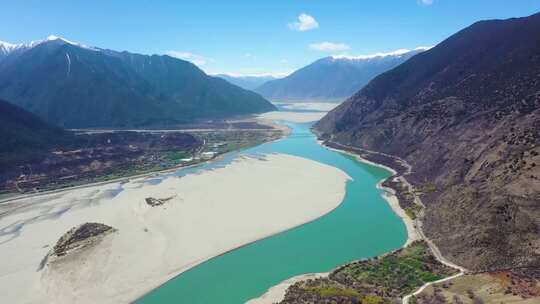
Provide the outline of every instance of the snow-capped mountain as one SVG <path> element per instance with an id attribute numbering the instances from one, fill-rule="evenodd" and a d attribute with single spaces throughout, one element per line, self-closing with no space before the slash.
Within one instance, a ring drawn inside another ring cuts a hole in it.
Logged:
<path id="1" fill-rule="evenodd" d="M 7 42 L 1 41 L 0 42 L 0 60 L 1 60 L 5 57 L 14 52 L 20 51 L 28 48 L 27 47 L 27 46 L 23 44 L 12 44 Z"/>
<path id="2" fill-rule="evenodd" d="M 0 60 L 1 60 L 9 55 L 14 54 L 19 54 L 27 50 L 47 42 L 55 42 L 64 44 L 68 44 L 95 51 L 99 51 L 101 49 L 87 46 L 86 45 L 71 41 L 64 38 L 53 35 L 49 35 L 46 39 L 40 40 L 32 41 L 28 43 L 14 44 L 8 42 L 0 41 Z"/>
<path id="3" fill-rule="evenodd" d="M 8 43 L 3 41 L 0 41 L 0 52 L 1 54 L 5 54 L 9 53 L 18 47 L 20 45 Z"/>
<path id="4" fill-rule="evenodd" d="M 336 60 L 345 60 L 359 62 L 363 62 L 373 60 L 380 60 L 386 58 L 386 59 L 393 58 L 410 57 L 411 53 L 415 54 L 421 52 L 425 51 L 430 49 L 431 47 L 420 46 L 412 50 L 408 49 L 400 49 L 393 51 L 384 53 L 383 52 L 367 55 L 352 56 L 346 55 L 336 55 L 331 57 Z"/>
<path id="5" fill-rule="evenodd" d="M 376 76 L 393 68 L 406 61 L 413 56 L 428 49 L 427 47 L 420 47 L 412 50 L 402 49 L 386 53 L 378 53 L 370 55 L 354 56 L 347 56 L 343 55 L 326 57 L 318 60 L 284 78 L 270 81 L 265 83 L 255 90 L 267 98 L 277 100 L 281 99 L 288 100 L 323 99 L 343 99 L 350 96 L 359 90 Z"/>
<path id="6" fill-rule="evenodd" d="M 50 36 L 46 39 L 25 44 L 2 43 L 3 59 L 0 59 L 0 98 L 15 104 L 47 121 L 59 126 L 73 128 L 96 127 L 116 127 L 175 124 L 189 122 L 199 119 L 209 119 L 265 112 L 276 109 L 272 104 L 257 94 L 240 88 L 220 78 L 208 76 L 195 65 L 187 61 L 164 55 L 145 55 L 101 49 L 84 45 L 56 36 Z"/>

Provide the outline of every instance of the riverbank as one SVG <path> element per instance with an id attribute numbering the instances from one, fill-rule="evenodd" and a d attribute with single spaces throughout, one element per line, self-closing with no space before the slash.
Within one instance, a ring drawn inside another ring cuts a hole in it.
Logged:
<path id="1" fill-rule="evenodd" d="M 273 304 L 282 301 L 288 288 L 293 285 L 297 283 L 302 281 L 311 280 L 328 277 L 329 273 L 317 273 L 305 274 L 293 277 L 282 282 L 272 287 L 265 293 L 261 296 L 257 298 L 248 301 L 246 304 Z"/>
<path id="2" fill-rule="evenodd" d="M 402 190 L 396 187 L 403 187 L 414 193 L 412 185 L 405 179 L 404 175 L 409 174 L 412 170 L 411 166 L 404 160 L 388 155 L 371 151 L 362 150 L 360 153 L 353 148 L 344 146 L 334 143 L 318 141 L 319 144 L 330 150 L 348 155 L 353 157 L 358 161 L 373 166 L 382 168 L 392 173 L 392 176 L 380 181 L 376 188 L 384 190 L 382 196 L 392 209 L 395 214 L 400 217 L 405 225 L 407 232 L 407 240 L 400 249 L 406 248 L 415 242 L 421 240 L 425 242 L 433 255 L 442 265 L 458 270 L 459 273 L 435 282 L 430 282 L 426 283 L 412 293 L 403 297 L 403 303 L 408 303 L 411 297 L 420 293 L 427 287 L 433 284 L 447 281 L 465 274 L 466 269 L 450 262 L 444 258 L 436 246 L 421 232 L 421 216 L 413 218 L 407 213 L 405 208 L 401 206 L 397 193 Z M 278 303 L 284 300 L 288 289 L 296 284 L 305 281 L 321 279 L 327 278 L 329 274 L 341 268 L 347 266 L 343 265 L 328 273 L 320 274 L 308 274 L 302 275 L 286 280 L 271 288 L 262 296 L 247 302 L 251 304 L 269 304 Z M 424 206 L 417 194 L 413 194 L 412 202 Z M 356 262 L 346 264 L 351 265 Z"/>
<path id="3" fill-rule="evenodd" d="M 224 167 L 182 177 L 166 177 L 159 183 L 142 185 L 141 181 L 81 189 L 32 198 L 26 206 L 1 219 L 0 258 L 11 262 L 0 266 L 0 289 L 6 302 L 44 303 L 113 303 L 130 302 L 175 276 L 211 258 L 247 244 L 313 220 L 335 209 L 342 201 L 348 176 L 336 168 L 302 158 L 281 154 L 269 154 L 261 157 L 240 157 Z M 118 230 L 91 249 L 91 254 L 84 254 L 76 259 L 65 259 L 46 266 L 37 272 L 40 263 L 61 235 L 71 228 L 85 222 L 98 222 L 106 224 Z M 149 197 L 158 198 L 171 198 L 162 205 L 151 208 L 144 200 Z M 122 190 L 111 198 L 110 191 Z"/>
<path id="4" fill-rule="evenodd" d="M 32 196 L 110 183 L 142 177 L 157 173 L 163 173 L 200 164 L 224 154 L 248 148 L 285 137 L 288 133 L 287 127 L 267 120 L 257 119 L 255 115 L 241 119 L 227 120 L 210 129 L 132 130 L 76 130 L 77 137 L 84 146 L 67 146 L 48 152 L 42 157 L 20 166 L 9 169 L 0 176 L 0 204 L 11 201 Z"/>
<path id="5" fill-rule="evenodd" d="M 396 215 L 399 216 L 404 223 L 406 228 L 408 237 L 406 243 L 402 246 L 404 247 L 421 238 L 417 230 L 416 223 L 411 217 L 406 214 L 405 210 L 400 206 L 398 197 L 396 195 L 396 190 L 392 188 L 383 185 L 386 180 L 381 180 L 376 187 L 384 191 L 382 196 L 386 201 Z M 321 142 L 318 142 L 327 149 L 352 156 L 358 161 L 373 166 L 382 168 L 392 173 L 392 176 L 387 178 L 394 180 L 398 178 L 398 172 L 391 167 L 371 161 L 357 154 L 345 150 L 341 150 L 325 145 Z"/>
<path id="6" fill-rule="evenodd" d="M 412 292 L 426 282 L 435 281 L 452 275 L 457 271 L 438 262 L 431 253 L 427 244 L 422 241 L 416 241 L 406 247 L 375 257 L 346 264 L 335 269 L 325 278 L 319 278 L 297 282 L 288 289 L 284 298 L 280 303 L 285 304 L 335 303 L 349 304 L 364 303 L 397 303 L 406 295 Z"/>
<path id="7" fill-rule="evenodd" d="M 378 185 L 392 193 L 389 203 L 395 213 L 399 215 L 403 220 L 407 228 L 409 239 L 403 248 L 410 244 L 411 238 L 417 240 L 423 240 L 429 247 L 433 255 L 441 264 L 459 271 L 457 274 L 434 282 L 428 282 L 411 294 L 405 296 L 402 300 L 403 304 L 407 304 L 412 297 L 420 293 L 426 288 L 434 284 L 447 281 L 464 275 L 468 270 L 450 261 L 443 256 L 438 248 L 422 231 L 422 219 L 425 206 L 418 194 L 414 190 L 414 186 L 404 177 L 412 172 L 412 168 L 405 160 L 391 155 L 347 146 L 332 142 L 327 142 L 325 146 L 333 146 L 333 149 L 353 155 L 358 158 L 377 166 L 381 166 L 393 172 L 393 176 L 389 177 L 386 181 L 382 181 Z M 396 193 L 404 190 L 413 196 L 406 199 L 414 204 L 421 207 L 419 213 L 407 214 L 407 209 L 401 205 Z"/>
<path id="8" fill-rule="evenodd" d="M 412 168 L 404 159 L 382 153 L 358 149 L 352 155 L 360 154 L 392 166 L 400 168 L 400 173 L 379 185 L 398 195 L 402 192 L 411 193 L 413 197 L 408 197 L 393 195 L 398 209 L 406 215 L 406 224 L 412 222 L 417 237 L 425 242 L 438 262 L 457 271 L 456 274 L 434 281 L 427 282 L 402 298 L 402 304 L 415 303 L 428 303 L 450 301 L 460 301 L 464 303 L 497 303 L 501 302 L 516 303 L 537 303 L 540 297 L 540 282 L 538 272 L 525 273 L 520 271 L 506 270 L 486 272 L 473 272 L 445 258 L 431 239 L 424 235 L 422 228 L 425 206 L 419 195 L 423 192 L 418 190 L 404 177 L 412 172 Z M 413 213 L 407 213 L 403 205 L 408 206 L 413 205 L 422 207 Z M 415 217 L 411 222 L 411 215 Z M 388 187 L 382 186 L 385 183 Z M 379 164 L 368 161 L 376 165 Z M 353 150 L 356 148 L 348 147 Z"/>

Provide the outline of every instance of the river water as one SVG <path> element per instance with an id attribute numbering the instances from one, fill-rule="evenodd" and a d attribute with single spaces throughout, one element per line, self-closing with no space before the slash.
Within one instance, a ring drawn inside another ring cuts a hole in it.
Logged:
<path id="1" fill-rule="evenodd" d="M 339 168 L 353 179 L 347 183 L 345 196 L 341 205 L 330 213 L 312 222 L 243 247 L 212 259 L 181 274 L 135 302 L 141 304 L 174 303 L 197 304 L 238 304 L 261 295 L 269 288 L 289 278 L 300 274 L 326 272 L 338 266 L 354 260 L 371 257 L 399 248 L 405 243 L 407 237 L 405 226 L 399 217 L 395 215 L 381 195 L 381 190 L 376 188 L 377 183 L 391 174 L 382 168 L 358 162 L 350 156 L 329 150 L 318 144 L 314 135 L 310 130 L 311 123 L 287 123 L 292 131 L 287 138 L 230 154 L 220 161 L 207 164 L 195 169 L 178 171 L 183 175 L 190 173 L 194 170 L 204 170 L 227 164 L 238 155 L 249 154 L 285 153 L 310 159 Z"/>

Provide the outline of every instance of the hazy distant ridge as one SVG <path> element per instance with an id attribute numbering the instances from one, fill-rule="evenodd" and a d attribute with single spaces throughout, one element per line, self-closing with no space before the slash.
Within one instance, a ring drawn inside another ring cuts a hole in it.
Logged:
<path id="1" fill-rule="evenodd" d="M 366 56 L 340 56 L 326 57 L 318 60 L 296 71 L 287 77 L 267 82 L 254 90 L 267 98 L 272 99 L 294 99 L 298 100 L 313 99 L 344 99 L 360 89 L 376 76 L 393 68 L 404 62 L 413 56 L 425 50 L 425 48 L 420 48 L 413 50 L 401 50 L 390 53 L 383 53 Z"/>
<path id="2" fill-rule="evenodd" d="M 225 74 L 218 74 L 214 76 L 224 79 L 233 84 L 245 89 L 249 90 L 253 90 L 265 83 L 269 81 L 277 79 L 276 77 L 268 75 L 262 76 L 236 76 Z"/>

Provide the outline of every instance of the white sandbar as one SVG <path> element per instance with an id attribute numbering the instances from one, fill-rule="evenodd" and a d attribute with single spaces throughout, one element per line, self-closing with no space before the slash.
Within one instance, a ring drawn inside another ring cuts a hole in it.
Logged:
<path id="1" fill-rule="evenodd" d="M 320 120 L 327 112 L 299 112 L 279 111 L 270 112 L 264 113 L 258 116 L 260 118 L 270 120 L 280 121 L 280 120 L 298 123 L 304 123 L 316 121 Z"/>
<path id="2" fill-rule="evenodd" d="M 347 175 L 338 169 L 306 159 L 282 154 L 270 154 L 262 158 L 240 157 L 225 167 L 181 177 L 167 177 L 161 183 L 153 185 L 140 178 L 124 184 L 115 183 L 45 195 L 12 202 L 10 206 L 22 206 L 8 211 L 0 220 L 0 291 L 4 303 L 128 303 L 184 271 L 208 259 L 238 247 L 313 220 L 329 212 L 338 206 L 344 198 Z M 118 229 L 93 248 L 56 263 L 50 263 L 38 272 L 39 264 L 61 235 L 70 228 L 86 222 L 97 222 L 106 224 Z M 148 197 L 160 198 L 175 197 L 161 206 L 151 207 L 144 200 Z M 119 188 L 123 190 L 116 196 L 110 194 Z"/>

